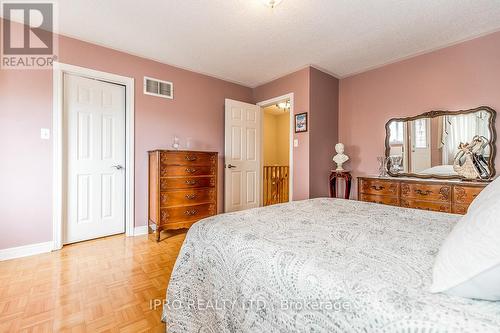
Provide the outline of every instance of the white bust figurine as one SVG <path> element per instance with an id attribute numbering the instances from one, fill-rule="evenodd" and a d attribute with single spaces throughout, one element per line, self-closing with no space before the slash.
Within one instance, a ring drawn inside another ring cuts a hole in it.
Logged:
<path id="1" fill-rule="evenodd" d="M 335 145 L 335 149 L 337 153 L 338 154 L 333 157 L 333 161 L 337 164 L 337 168 L 336 171 L 344 171 L 343 166 L 343 164 L 349 160 L 349 158 L 348 156 L 344 154 L 344 144 L 340 143 L 339 143 Z"/>

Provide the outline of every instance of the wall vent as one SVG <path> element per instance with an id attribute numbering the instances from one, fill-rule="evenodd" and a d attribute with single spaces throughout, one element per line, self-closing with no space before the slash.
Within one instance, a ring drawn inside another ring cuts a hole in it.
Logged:
<path id="1" fill-rule="evenodd" d="M 171 99 L 173 99 L 173 82 L 164 81 L 148 77 L 144 77 L 144 94 L 149 95 L 161 97 Z"/>

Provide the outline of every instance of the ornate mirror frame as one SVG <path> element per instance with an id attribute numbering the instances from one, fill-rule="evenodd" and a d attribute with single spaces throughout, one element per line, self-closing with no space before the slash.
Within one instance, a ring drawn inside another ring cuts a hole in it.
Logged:
<path id="1" fill-rule="evenodd" d="M 481 106 L 476 108 L 467 110 L 451 111 L 440 110 L 427 112 L 416 116 L 403 118 L 393 118 L 388 121 L 385 126 L 386 131 L 385 146 L 385 157 L 388 158 L 390 154 L 390 146 L 389 142 L 390 138 L 390 123 L 394 121 L 411 121 L 423 118 L 434 118 L 440 116 L 453 115 L 468 114 L 480 111 L 485 111 L 490 113 L 489 129 L 491 133 L 490 147 L 491 153 L 488 162 L 491 167 L 492 173 L 490 179 L 494 178 L 496 174 L 495 166 L 496 146 L 496 130 L 495 125 L 496 115 L 496 111 L 490 107 L 486 106 Z M 389 176 L 394 177 L 411 177 L 425 179 L 463 179 L 462 177 L 450 175 L 423 175 L 412 173 L 399 173 L 395 174 L 390 171 L 390 166 L 388 165 L 387 171 Z M 478 182 L 483 180 L 477 179 Z"/>

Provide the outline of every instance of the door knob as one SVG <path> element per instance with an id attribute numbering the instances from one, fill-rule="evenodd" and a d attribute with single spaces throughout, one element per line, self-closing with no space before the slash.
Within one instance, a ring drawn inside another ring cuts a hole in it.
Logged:
<path id="1" fill-rule="evenodd" d="M 237 167 L 231 164 L 229 164 L 228 163 L 227 168 L 231 168 L 229 169 L 233 168 L 235 168 Z"/>
<path id="2" fill-rule="evenodd" d="M 124 169 L 125 168 L 121 165 L 113 165 L 112 167 L 117 169 L 118 170 Z"/>

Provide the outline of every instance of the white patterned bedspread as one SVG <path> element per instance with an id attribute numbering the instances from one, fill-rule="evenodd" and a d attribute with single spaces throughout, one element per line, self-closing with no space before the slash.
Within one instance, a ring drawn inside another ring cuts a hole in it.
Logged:
<path id="1" fill-rule="evenodd" d="M 189 231 L 176 262 L 168 288 L 163 317 L 170 332 L 426 332 L 500 332 L 500 302 L 477 301 L 427 292 L 431 282 L 432 266 L 440 245 L 459 217 L 455 215 L 414 210 L 339 199 L 314 199 L 216 216 L 196 223 Z"/>

